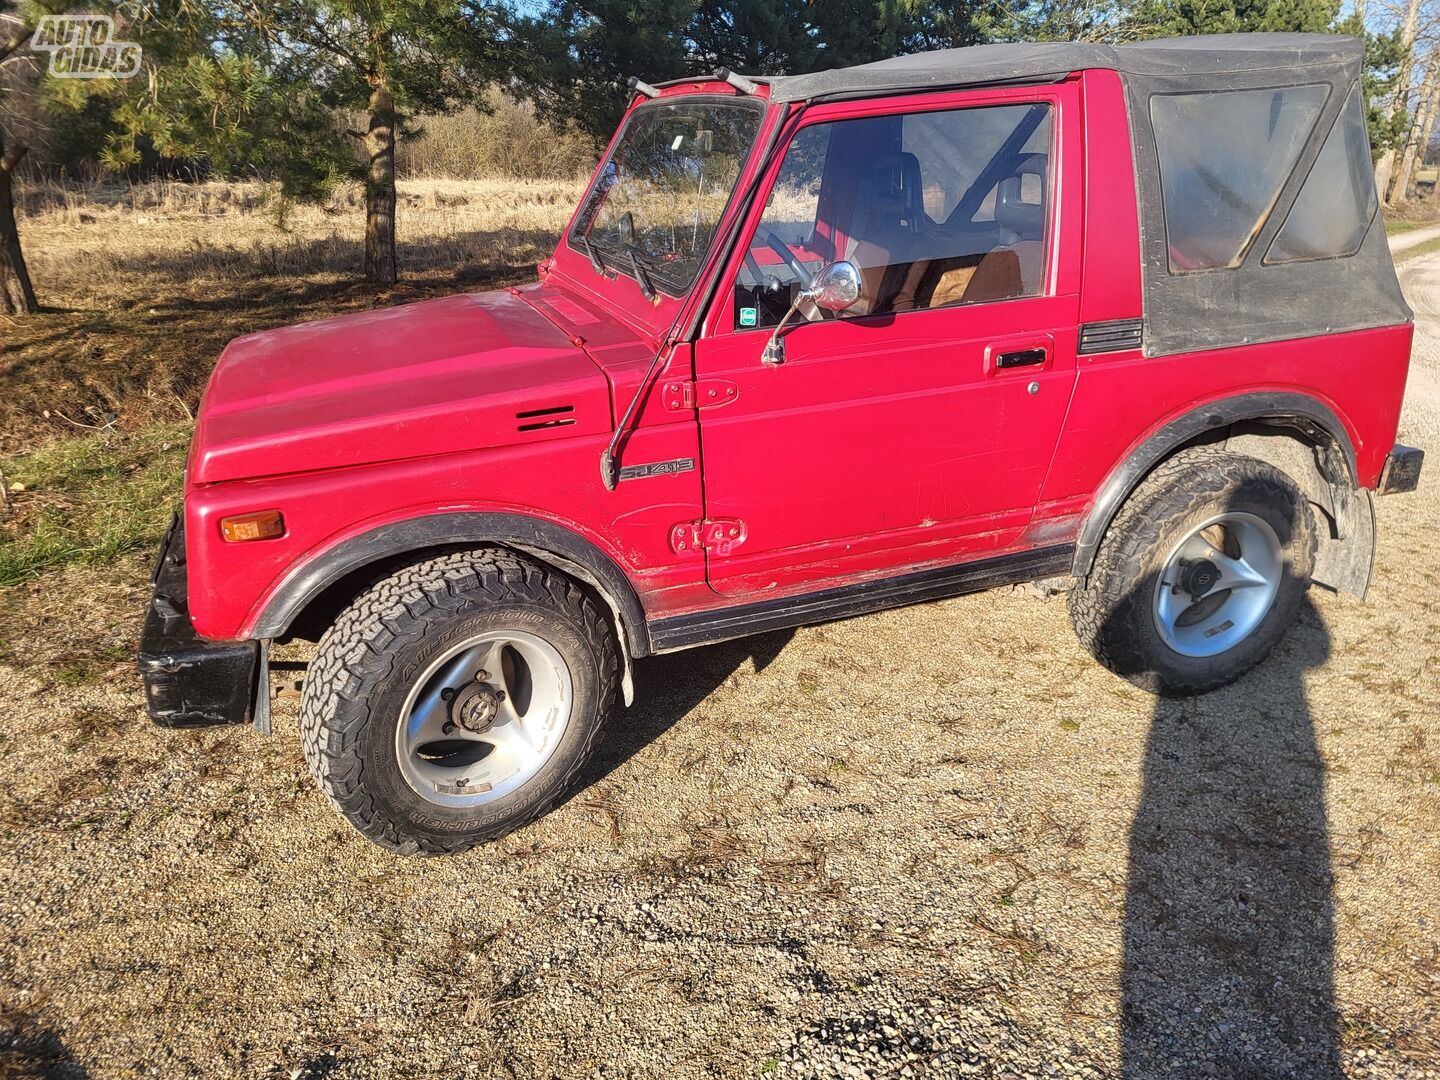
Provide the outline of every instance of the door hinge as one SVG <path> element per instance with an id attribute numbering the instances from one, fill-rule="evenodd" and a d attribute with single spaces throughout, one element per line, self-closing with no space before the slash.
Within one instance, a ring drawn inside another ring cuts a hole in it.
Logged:
<path id="1" fill-rule="evenodd" d="M 670 544 L 673 551 L 678 554 L 706 551 L 718 556 L 727 556 L 746 539 L 747 533 L 745 523 L 737 519 L 707 519 L 676 524 L 670 529 Z"/>
<path id="2" fill-rule="evenodd" d="M 693 409 L 720 407 L 738 398 L 738 385 L 732 381 L 720 379 L 706 379 L 697 381 L 671 380 L 664 383 L 662 391 L 665 408 L 672 411 L 688 411 Z"/>

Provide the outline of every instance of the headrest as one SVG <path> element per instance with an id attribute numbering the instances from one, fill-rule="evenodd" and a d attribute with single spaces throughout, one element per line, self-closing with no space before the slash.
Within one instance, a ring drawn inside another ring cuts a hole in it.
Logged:
<path id="1" fill-rule="evenodd" d="M 923 211 L 923 198 L 918 157 L 908 152 L 892 152 L 879 155 L 862 176 L 859 188 L 860 208 L 872 230 L 903 228 L 912 233 L 918 232 Z"/>
<path id="2" fill-rule="evenodd" d="M 1012 173 L 997 185 L 994 215 L 996 223 L 1013 234 L 1005 242 L 1012 243 L 1021 240 L 1043 240 L 1048 202 L 1048 155 L 1036 153 L 1023 156 Z M 1035 177 L 1036 181 L 1026 182 L 1026 177 Z"/>

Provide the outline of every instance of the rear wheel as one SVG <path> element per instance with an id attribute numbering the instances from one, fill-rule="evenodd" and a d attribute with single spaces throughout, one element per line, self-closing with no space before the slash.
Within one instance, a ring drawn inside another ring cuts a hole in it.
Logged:
<path id="1" fill-rule="evenodd" d="M 1311 510 L 1291 480 L 1270 464 L 1208 446 L 1184 451 L 1157 468 L 1129 498 L 1107 530 L 1086 584 L 1070 593 L 1071 618 L 1080 639 L 1103 664 L 1144 689 L 1171 694 L 1194 694 L 1229 683 L 1262 660 L 1290 627 L 1309 583 L 1316 540 Z"/>
<path id="2" fill-rule="evenodd" d="M 595 604 L 577 585 L 548 568 L 501 550 L 452 554 L 408 568 L 376 585 L 347 609 L 322 639 L 306 682 L 301 721 L 304 752 L 317 781 L 343 816 L 369 839 L 400 852 L 449 852 L 498 837 L 548 810 L 588 759 L 613 701 L 618 667 L 614 635 Z"/>

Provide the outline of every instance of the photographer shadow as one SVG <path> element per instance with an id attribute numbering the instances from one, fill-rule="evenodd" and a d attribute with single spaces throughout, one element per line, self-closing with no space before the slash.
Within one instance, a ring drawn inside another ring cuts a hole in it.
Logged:
<path id="1" fill-rule="evenodd" d="M 1287 634 L 1271 656 L 1235 685 L 1190 699 L 1157 699 L 1145 750 L 1142 793 L 1131 831 L 1123 942 L 1122 1011 L 1122 1075 L 1131 1078 L 1220 1076 L 1240 1080 L 1291 1076 L 1317 1080 L 1342 1077 L 1334 984 L 1333 875 L 1325 803 L 1325 772 L 1304 687 L 1305 672 L 1323 665 L 1330 654 L 1329 635 L 1307 596 Z"/>

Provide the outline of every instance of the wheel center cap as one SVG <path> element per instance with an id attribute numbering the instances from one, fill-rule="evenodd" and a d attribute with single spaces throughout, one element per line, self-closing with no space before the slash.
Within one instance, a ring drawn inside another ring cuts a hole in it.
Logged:
<path id="1" fill-rule="evenodd" d="M 1219 580 L 1220 575 L 1216 566 L 1208 560 L 1199 560 L 1189 564 L 1182 573 L 1181 582 L 1182 588 L 1196 600 L 1202 597 L 1212 589 Z"/>
<path id="2" fill-rule="evenodd" d="M 487 684 L 472 682 L 462 689 L 451 702 L 451 719 L 458 726 L 473 733 L 481 733 L 488 729 L 497 717 L 500 699 L 496 691 Z"/>

